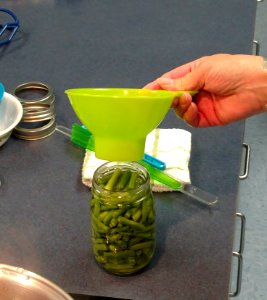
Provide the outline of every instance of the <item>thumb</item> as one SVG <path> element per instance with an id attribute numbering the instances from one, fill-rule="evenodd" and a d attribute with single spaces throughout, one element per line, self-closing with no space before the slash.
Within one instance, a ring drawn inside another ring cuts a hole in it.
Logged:
<path id="1" fill-rule="evenodd" d="M 159 85 L 164 89 L 169 90 L 182 90 L 186 91 L 193 90 L 197 90 L 201 89 L 204 85 L 204 76 L 198 70 L 194 70 L 182 77 L 175 79 L 165 77 L 161 77 L 156 80 Z"/>

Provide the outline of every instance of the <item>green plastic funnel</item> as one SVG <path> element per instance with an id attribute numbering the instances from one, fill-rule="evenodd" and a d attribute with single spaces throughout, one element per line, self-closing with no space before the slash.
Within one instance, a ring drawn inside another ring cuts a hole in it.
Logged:
<path id="1" fill-rule="evenodd" d="M 76 114 L 82 123 L 93 133 L 95 140 L 95 153 L 97 158 L 113 161 L 136 161 L 142 159 L 144 155 L 145 140 L 148 133 L 158 126 L 168 111 L 175 96 L 181 96 L 184 92 L 175 92 L 159 90 L 131 89 L 119 88 L 80 88 L 65 90 L 68 96 L 71 104 Z"/>

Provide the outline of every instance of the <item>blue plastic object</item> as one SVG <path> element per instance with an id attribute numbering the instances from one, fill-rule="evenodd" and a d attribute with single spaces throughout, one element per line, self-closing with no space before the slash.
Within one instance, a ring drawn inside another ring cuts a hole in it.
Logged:
<path id="1" fill-rule="evenodd" d="M 1 103 L 5 90 L 3 84 L 0 82 L 0 101 Z"/>
<path id="2" fill-rule="evenodd" d="M 10 43 L 17 31 L 20 26 L 20 23 L 16 15 L 11 11 L 7 9 L 1 8 L 0 9 L 0 13 L 2 12 L 8 15 L 12 18 L 12 21 L 4 24 L 0 24 L 0 46 L 6 45 L 6 44 Z"/>
<path id="3" fill-rule="evenodd" d="M 166 168 L 166 163 L 146 153 L 145 152 L 143 160 L 153 166 L 160 170 L 165 170 Z"/>

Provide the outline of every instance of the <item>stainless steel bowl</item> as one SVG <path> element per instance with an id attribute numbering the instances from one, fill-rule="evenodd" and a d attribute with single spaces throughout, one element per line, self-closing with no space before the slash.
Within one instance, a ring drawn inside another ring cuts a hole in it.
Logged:
<path id="1" fill-rule="evenodd" d="M 0 299 L 3 300 L 74 300 L 69 295 L 56 285 L 48 280 L 34 273 L 21 268 L 2 264 L 0 264 Z"/>

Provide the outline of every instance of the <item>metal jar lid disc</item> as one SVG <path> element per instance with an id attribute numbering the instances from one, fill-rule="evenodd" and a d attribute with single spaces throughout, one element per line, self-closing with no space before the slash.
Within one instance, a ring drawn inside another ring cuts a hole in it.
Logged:
<path id="1" fill-rule="evenodd" d="M 0 264 L 0 290 L 1 300 L 14 300 L 12 299 L 26 300 L 73 300 L 70 296 L 59 287 L 50 281 L 32 272 L 16 267 L 8 265 Z"/>

